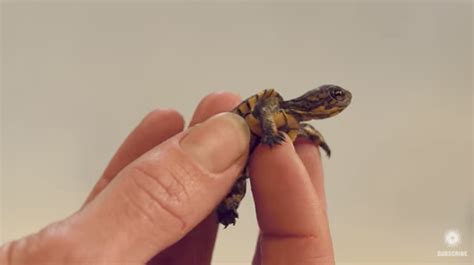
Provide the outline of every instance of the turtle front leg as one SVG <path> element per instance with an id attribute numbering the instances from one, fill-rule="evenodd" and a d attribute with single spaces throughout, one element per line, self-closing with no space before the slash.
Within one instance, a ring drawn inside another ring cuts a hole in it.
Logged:
<path id="1" fill-rule="evenodd" d="M 256 119 L 260 120 L 261 129 L 262 133 L 260 142 L 271 147 L 275 145 L 280 144 L 285 141 L 285 135 L 279 131 L 277 125 L 275 121 L 275 114 L 280 113 L 279 102 L 279 98 L 269 98 L 258 103 L 255 107 L 252 113 Z"/>
<path id="2" fill-rule="evenodd" d="M 331 151 L 328 145 L 324 139 L 321 133 L 312 126 L 312 125 L 304 123 L 300 123 L 298 131 L 290 131 L 289 134 L 293 141 L 294 140 L 299 136 L 303 137 L 310 140 L 311 141 L 316 145 L 321 147 L 326 153 L 329 158 L 331 154 Z"/>

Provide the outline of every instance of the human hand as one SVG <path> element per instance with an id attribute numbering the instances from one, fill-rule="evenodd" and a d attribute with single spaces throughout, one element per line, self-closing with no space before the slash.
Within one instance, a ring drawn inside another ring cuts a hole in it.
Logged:
<path id="1" fill-rule="evenodd" d="M 128 137 L 110 163 L 82 209 L 67 219 L 48 226 L 40 232 L 3 246 L 0 252 L 0 263 L 9 265 L 20 264 L 83 263 L 104 264 L 145 264 L 154 254 L 159 253 L 147 264 L 209 264 L 217 231 L 217 225 L 213 210 L 234 182 L 245 161 L 248 142 L 248 129 L 237 129 L 233 126 L 241 127 L 229 114 L 211 119 L 187 133 L 176 134 L 182 130 L 183 124 L 182 118 L 175 111 L 157 111 L 148 115 Z M 297 183 L 298 176 L 305 177 L 305 160 L 319 159 L 317 149 L 309 143 L 297 144 L 296 153 L 289 142 L 271 151 L 261 146 L 251 164 L 252 175 L 256 176 L 252 183 L 256 197 L 257 213 L 262 232 L 253 264 L 316 264 L 332 260 L 332 252 L 324 207 L 315 201 L 324 201 L 324 194 L 317 191 L 322 188 L 322 175 L 314 175 L 309 168 L 304 183 L 315 179 L 316 192 L 304 186 L 305 197 L 298 191 L 298 198 L 292 198 L 292 188 L 284 193 L 289 200 L 282 200 L 282 211 L 291 210 L 283 215 L 295 214 L 295 219 L 302 213 L 310 220 L 287 220 L 287 216 L 267 218 L 271 215 L 279 216 L 280 209 L 273 209 L 268 205 L 277 202 L 279 197 L 272 197 L 277 190 L 265 188 L 271 176 L 286 186 Z M 202 121 L 216 113 L 229 110 L 241 100 L 237 96 L 225 93 L 208 95 L 199 105 L 194 115 L 191 125 Z M 283 153 L 284 163 L 292 161 L 298 153 L 304 163 L 296 162 L 297 175 L 292 171 L 284 171 L 277 174 L 262 169 L 266 166 L 274 167 Z M 287 204 L 294 200 L 302 200 L 305 210 L 293 212 L 297 207 Z M 293 174 L 290 183 L 285 183 L 284 172 Z M 314 207 L 320 214 L 308 214 Z M 287 225 L 292 225 L 296 230 L 287 230 Z M 280 248 L 290 251 L 282 255 Z M 315 172 L 321 171 L 318 163 Z M 187 135 L 189 145 L 184 144 Z M 323 197 L 314 198 L 315 193 Z M 314 256 L 325 257 L 314 260 Z M 304 263 L 293 262 L 302 259 Z M 232 164 L 226 169 L 225 163 Z M 317 226 L 311 228 L 315 221 Z M 199 155 L 193 158 L 193 153 Z"/>
<path id="2" fill-rule="evenodd" d="M 250 171 L 252 191 L 255 201 L 260 232 L 252 265 L 289 265 L 327 265 L 334 264 L 334 257 L 327 216 L 323 174 L 319 149 L 307 140 L 299 139 L 293 144 L 288 138 L 283 144 L 271 148 L 261 145 L 257 147 L 250 159 Z M 152 259 L 147 265 L 210 264 L 217 230 L 216 216 L 212 213 L 186 236 L 178 242 Z M 230 94 L 209 95 L 203 100 L 196 111 L 195 117 L 201 117 L 200 113 L 224 111 L 228 111 L 241 102 L 240 97 Z"/>

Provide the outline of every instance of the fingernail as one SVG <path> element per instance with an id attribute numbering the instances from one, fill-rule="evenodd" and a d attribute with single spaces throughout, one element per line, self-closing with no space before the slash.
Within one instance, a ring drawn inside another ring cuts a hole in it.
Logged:
<path id="1" fill-rule="evenodd" d="M 198 126 L 191 127 L 187 135 L 184 136 L 180 144 L 184 151 L 190 155 L 197 162 L 212 173 L 217 173 L 225 171 L 228 168 L 237 160 L 248 152 L 248 148 L 250 139 L 250 132 L 245 120 L 241 117 L 235 114 L 227 112 L 215 115 Z"/>

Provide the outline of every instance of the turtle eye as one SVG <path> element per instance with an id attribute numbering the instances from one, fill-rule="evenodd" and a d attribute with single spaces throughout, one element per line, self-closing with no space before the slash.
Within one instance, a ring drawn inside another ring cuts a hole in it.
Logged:
<path id="1" fill-rule="evenodd" d="M 330 91 L 331 97 L 332 97 L 337 100 L 342 100 L 344 97 L 344 91 L 341 91 L 343 90 L 336 88 L 338 89 L 334 89 Z"/>

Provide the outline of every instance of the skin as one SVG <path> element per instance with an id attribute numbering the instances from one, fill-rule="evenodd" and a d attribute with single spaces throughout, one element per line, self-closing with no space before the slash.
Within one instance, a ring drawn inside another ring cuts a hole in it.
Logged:
<path id="1" fill-rule="evenodd" d="M 245 129 L 241 129 L 241 134 L 236 133 L 235 120 L 230 122 L 228 117 L 215 117 L 188 131 L 182 132 L 185 122 L 175 110 L 157 110 L 147 115 L 126 139 L 112 159 L 81 209 L 71 216 L 50 225 L 34 234 L 6 244 L 0 248 L 0 264 L 11 265 L 26 264 L 146 264 L 172 265 L 177 264 L 210 264 L 218 227 L 214 210 L 216 206 L 235 181 L 245 163 L 248 146 Z M 335 264 L 327 217 L 322 168 L 319 149 L 307 140 L 298 140 L 293 144 L 287 137 L 285 142 L 271 149 L 261 145 L 256 148 L 250 159 L 251 184 L 254 195 L 260 232 L 253 261 L 254 265 L 273 264 Z M 202 122 L 217 113 L 230 110 L 242 100 L 237 96 L 229 93 L 213 93 L 202 100 L 195 111 L 191 125 Z M 153 200 L 137 190 L 132 181 L 145 172 L 163 183 L 168 190 L 153 195 L 165 195 L 164 199 Z M 204 151 L 198 143 L 207 140 L 211 141 Z M 235 157 L 224 157 L 224 153 L 233 153 Z M 286 196 L 281 196 L 284 189 Z"/>

